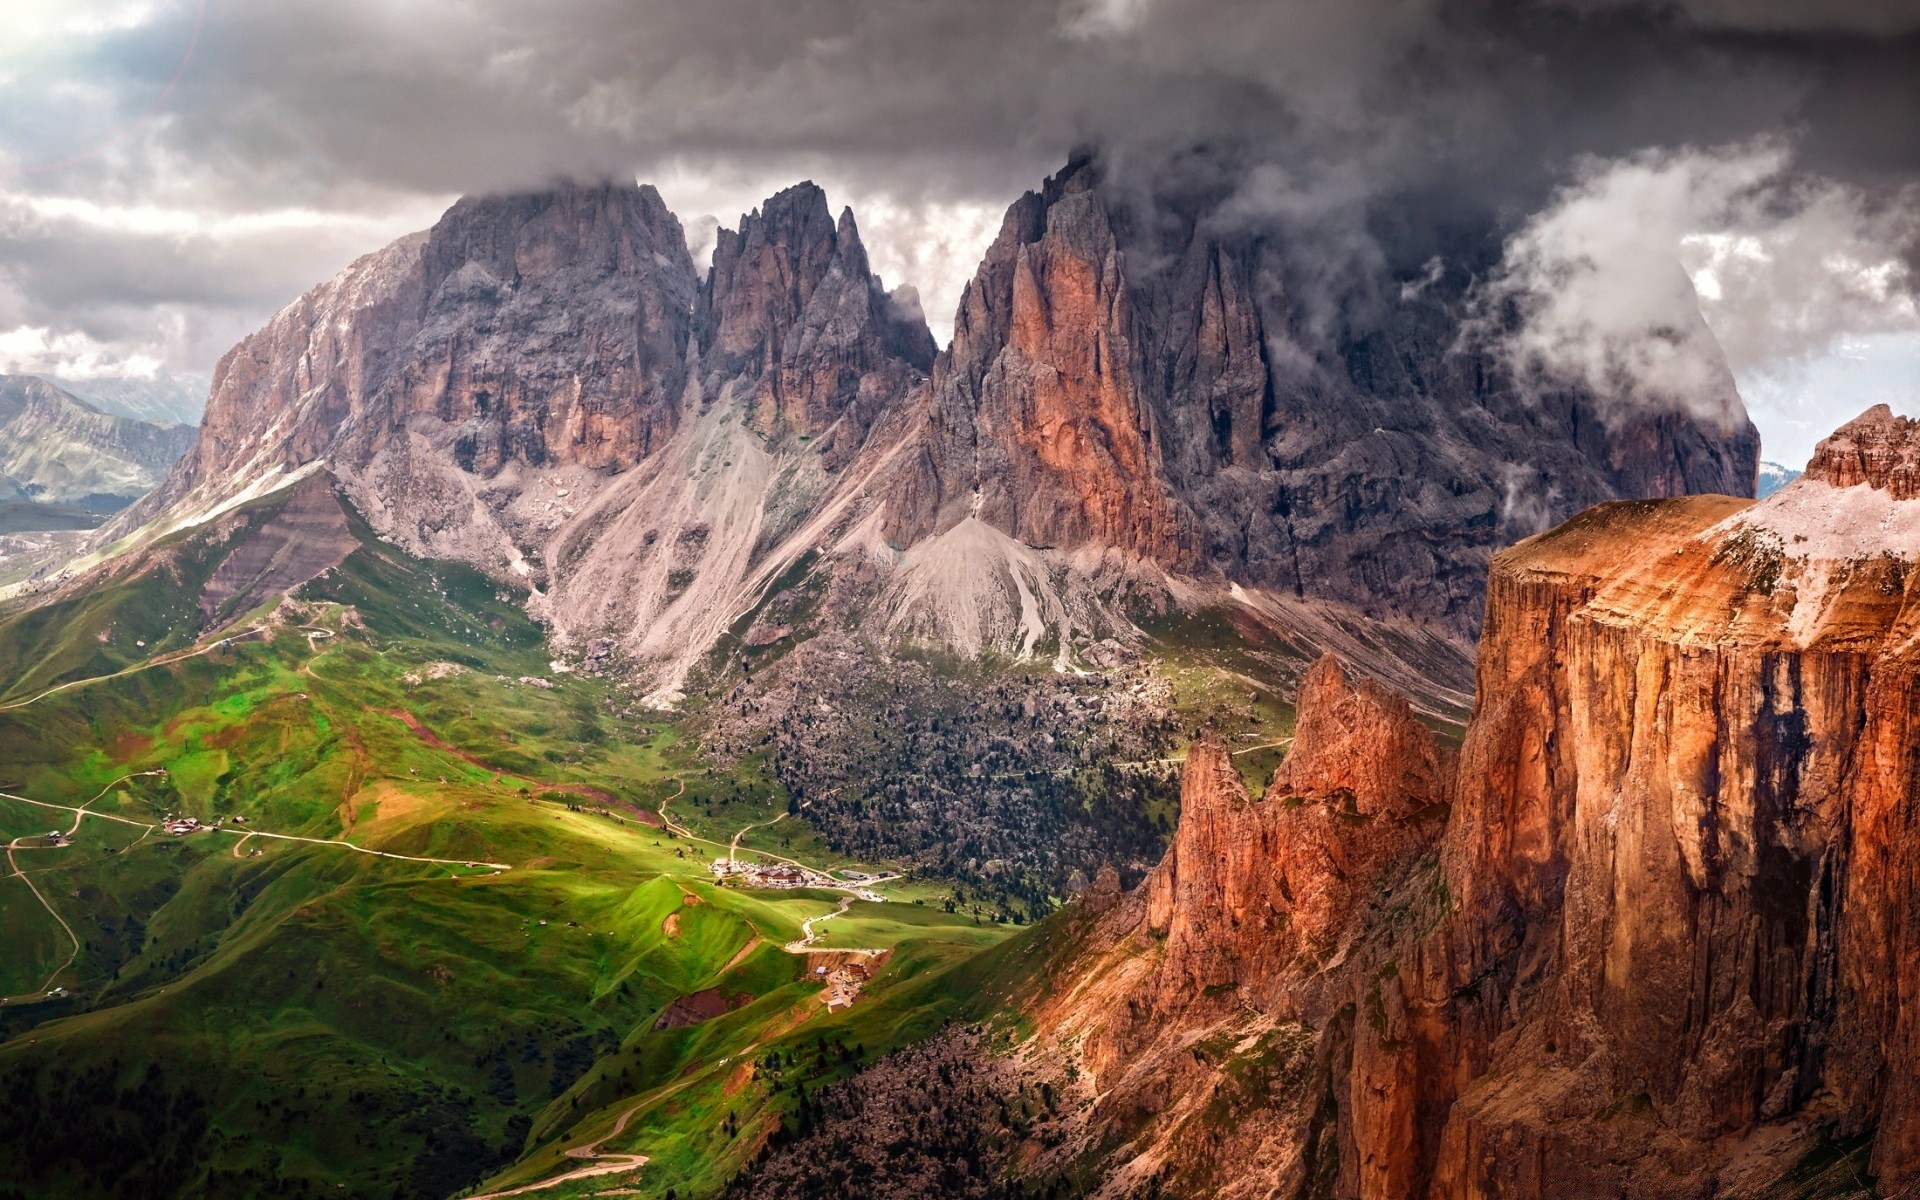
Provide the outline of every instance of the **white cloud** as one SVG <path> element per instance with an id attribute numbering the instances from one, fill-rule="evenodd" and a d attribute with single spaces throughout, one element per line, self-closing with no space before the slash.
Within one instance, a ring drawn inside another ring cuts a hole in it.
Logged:
<path id="1" fill-rule="evenodd" d="M 54 375 L 70 379 L 120 378 L 151 379 L 159 374 L 164 365 L 159 357 L 103 343 L 77 331 L 57 332 L 45 327 L 23 326 L 0 332 L 0 374 Z"/>
<path id="2" fill-rule="evenodd" d="M 1650 151 L 1613 161 L 1588 161 L 1552 204 L 1509 240 L 1502 268 L 1482 299 L 1511 306 L 1519 324 L 1502 330 L 1516 365 L 1539 381 L 1577 381 L 1607 394 L 1625 391 L 1708 415 L 1725 410 L 1729 369 L 1741 379 L 1784 371 L 1833 353 L 1844 338 L 1916 326 L 1912 275 L 1903 257 L 1920 235 L 1913 194 L 1875 199 L 1850 186 L 1793 173 L 1791 149 L 1778 140 L 1702 149 Z"/>

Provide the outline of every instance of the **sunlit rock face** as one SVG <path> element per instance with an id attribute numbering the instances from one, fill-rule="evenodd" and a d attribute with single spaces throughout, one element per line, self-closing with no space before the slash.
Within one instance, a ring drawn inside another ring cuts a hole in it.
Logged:
<path id="1" fill-rule="evenodd" d="M 1249 799 L 1224 745 L 1203 737 L 1188 760 L 1180 826 L 1166 860 L 1141 888 L 1102 915 L 1075 968 L 1096 1004 L 1039 1003 L 1041 1034 L 1086 1055 L 1107 1121 L 1159 1170 L 1233 1194 L 1258 1195 L 1324 1171 L 1331 1196 L 1525 1197 L 1766 1195 L 1821 1138 L 1872 1136 L 1881 1188 L 1910 1186 L 1920 1171 L 1920 1090 L 1902 1065 L 1918 1051 L 1920 813 L 1920 606 L 1911 465 L 1920 459 L 1920 426 L 1876 409 L 1825 442 L 1807 476 L 1761 504 L 1720 496 L 1604 505 L 1495 557 L 1474 710 L 1457 763 L 1385 693 L 1322 663 L 1303 686 L 1295 748 L 1262 799 Z M 1183 1117 L 1244 1076 L 1266 1033 L 1291 1029 L 1288 1069 L 1320 1102 L 1274 1093 L 1202 1144 Z M 1240 1165 L 1219 1179 L 1199 1155 Z"/>
<path id="2" fill-rule="evenodd" d="M 1492 579 L 1479 711 L 1468 736 L 1446 864 L 1463 912 L 1460 973 L 1509 980 L 1509 1000 L 1526 1018 L 1492 1049 L 1486 1080 L 1469 1087 L 1451 1117 L 1440 1177 L 1458 1187 L 1542 1188 L 1475 1148 L 1508 1147 L 1500 1161 L 1557 1164 L 1561 1179 L 1675 1181 L 1726 1167 L 1715 1139 L 1754 1139 L 1766 1126 L 1828 1121 L 1853 1134 L 1880 1130 L 1875 1159 L 1885 1184 L 1915 1171 L 1916 1097 L 1891 1057 L 1911 1052 L 1915 1031 L 1896 998 L 1916 980 L 1911 850 L 1902 846 L 1917 790 L 1911 755 L 1891 748 L 1911 731 L 1915 689 L 1912 497 L 1915 427 L 1879 408 L 1823 442 L 1808 475 L 1757 506 L 1713 499 L 1605 507 L 1500 557 Z M 1645 1108 L 1662 1132 L 1644 1163 L 1620 1158 L 1626 1142 L 1599 1122 L 1561 1123 L 1623 1099 Z M 1532 1071 L 1544 1082 L 1520 1105 L 1510 1081 Z"/>

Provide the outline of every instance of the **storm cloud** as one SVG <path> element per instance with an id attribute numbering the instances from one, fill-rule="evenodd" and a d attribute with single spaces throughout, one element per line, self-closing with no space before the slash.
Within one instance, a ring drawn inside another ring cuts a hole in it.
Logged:
<path id="1" fill-rule="evenodd" d="M 657 183 L 698 242 L 778 187 L 807 176 L 856 209 L 882 275 L 918 286 L 940 335 L 1005 204 L 1081 146 L 1096 146 L 1117 189 L 1135 195 L 1143 220 L 1167 205 L 1201 206 L 1222 227 L 1261 228 L 1297 247 L 1291 283 L 1328 331 L 1425 277 L 1434 262 L 1461 263 L 1530 314 L 1523 350 L 1547 370 L 1655 370 L 1608 349 L 1688 303 L 1688 279 L 1720 288 L 1699 309 L 1740 370 L 1766 373 L 1908 321 L 1912 224 L 1896 216 L 1920 170 L 1920 0 L 1683 0 L 805 0 L 275 0 L 21 0 L 30 25 L 0 57 L 0 199 L 0 344 L 65 345 L 202 372 L 229 340 L 361 252 L 422 224 L 460 193 L 535 186 L 559 176 L 641 177 Z M 1878 295 L 1820 267 L 1820 247 L 1882 269 Z M 1672 257 L 1675 268 L 1634 313 L 1627 281 Z M 1792 304 L 1811 281 L 1837 302 L 1828 320 Z M 1571 277 L 1593 312 L 1539 288 Z M 1715 184 L 1744 165 L 1764 176 L 1720 195 Z M 1631 196 L 1636 170 L 1673 186 Z"/>

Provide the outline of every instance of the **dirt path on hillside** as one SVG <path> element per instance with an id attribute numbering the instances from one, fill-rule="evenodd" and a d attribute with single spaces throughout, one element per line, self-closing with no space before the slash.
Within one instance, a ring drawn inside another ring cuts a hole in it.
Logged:
<path id="1" fill-rule="evenodd" d="M 822 935 L 817 932 L 814 927 L 843 915 L 849 910 L 854 898 L 843 895 L 835 912 L 805 919 L 802 924 L 802 939 L 784 944 L 783 949 L 790 954 L 803 955 L 808 953 Z M 868 955 L 876 955 L 882 952 L 874 949 L 844 948 L 834 948 L 846 953 Z"/>
<path id="2" fill-rule="evenodd" d="M 563 1151 L 567 1158 L 594 1160 L 607 1159 L 591 1167 L 581 1168 L 556 1176 L 510 1189 L 473 1196 L 466 1200 L 492 1200 L 544 1190 L 584 1178 L 636 1170 L 651 1160 L 647 1155 L 603 1155 L 599 1148 L 622 1133 L 633 1118 L 644 1109 L 663 1100 L 696 1081 L 700 1076 L 694 1075 L 685 1078 L 665 1089 L 649 1095 L 636 1102 L 619 1115 L 609 1132 L 589 1143 Z"/>
<path id="3" fill-rule="evenodd" d="M 208 644 L 185 651 L 171 652 L 107 675 L 72 681 L 58 685 L 29 698 L 0 705 L 0 713 L 28 706 L 55 694 L 68 690 L 120 678 L 153 668 L 172 664 L 214 652 L 232 642 L 252 635 L 272 632 L 269 626 L 255 626 L 238 633 L 228 635 Z"/>
<path id="4" fill-rule="evenodd" d="M 1186 754 L 1180 756 L 1151 760 L 1120 761 L 1109 764 L 1116 767 L 1135 768 L 1154 766 L 1181 765 L 1186 762 Z M 1290 746 L 1294 739 L 1290 736 L 1275 741 L 1230 751 L 1231 756 L 1236 757 L 1262 750 Z"/>
<path id="5" fill-rule="evenodd" d="M 749 832 L 756 828 L 769 827 L 786 819 L 789 814 L 783 811 L 770 821 L 747 825 L 734 834 L 729 845 L 728 858 L 730 862 L 735 860 L 741 839 Z"/>

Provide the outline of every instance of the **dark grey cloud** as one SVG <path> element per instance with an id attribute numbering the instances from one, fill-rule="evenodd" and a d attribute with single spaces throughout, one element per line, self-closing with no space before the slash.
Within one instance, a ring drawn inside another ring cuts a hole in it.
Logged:
<path id="1" fill-rule="evenodd" d="M 1858 33 L 1872 35 L 1890 35 L 1920 31 L 1920 4 L 1912 0 L 1668 0 L 1662 3 L 1645 0 L 1560 0 L 1568 6 L 1592 11 L 1627 10 L 1654 16 L 1664 16 L 1705 28 L 1775 33 Z"/>
<path id="2" fill-rule="evenodd" d="M 457 193 L 535 185 L 562 174 L 656 178 L 691 228 L 712 230 L 779 185 L 809 175 L 858 208 L 882 272 L 920 285 L 939 324 L 1002 206 L 1082 143 L 1099 145 L 1115 185 L 1137 196 L 1142 219 L 1184 204 L 1225 225 L 1268 229 L 1297 246 L 1294 284 L 1330 327 L 1422 275 L 1436 255 L 1487 270 L 1506 239 L 1568 226 L 1538 219 L 1574 189 L 1643 154 L 1720 156 L 1765 137 L 1786 148 L 1774 195 L 1750 198 L 1759 212 L 1814 179 L 1866 213 L 1920 173 L 1920 0 L 777 0 L 210 0 L 194 59 L 163 115 L 99 156 L 62 171 L 0 176 L 16 204 L 80 197 L 104 208 L 95 218 L 35 216 L 0 240 L 0 317 L 111 340 L 133 336 L 144 314 L 177 332 L 153 341 L 182 366 L 202 365 L 217 330 L 258 318 L 374 242 L 418 224 Z M 20 0 L 54 14 L 86 9 L 100 28 L 0 52 L 0 157 L 32 162 L 116 136 L 167 86 L 193 27 L 198 0 Z M 157 232 L 149 208 L 193 220 Z"/>

